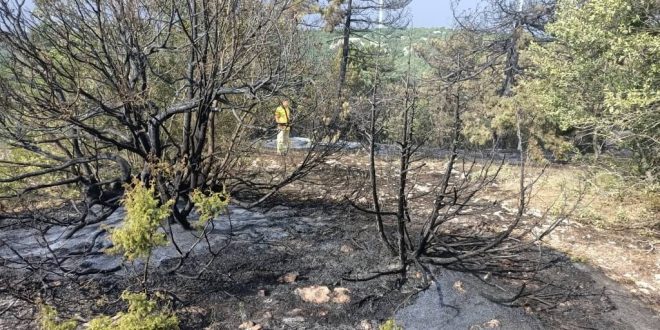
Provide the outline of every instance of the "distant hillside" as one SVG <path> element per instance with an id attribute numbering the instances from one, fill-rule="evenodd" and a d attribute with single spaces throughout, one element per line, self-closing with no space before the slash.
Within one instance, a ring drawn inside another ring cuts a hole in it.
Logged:
<path id="1" fill-rule="evenodd" d="M 430 39 L 445 38 L 451 31 L 451 29 L 445 28 L 411 28 L 399 30 L 376 30 L 369 32 L 351 38 L 351 43 L 358 47 L 376 46 L 380 40 L 388 53 L 392 55 L 395 60 L 396 71 L 401 72 L 405 72 L 407 68 L 408 56 L 411 47 L 417 49 L 427 47 Z M 337 54 L 342 44 L 342 37 L 341 32 L 333 32 L 313 31 L 312 33 L 316 43 L 321 44 L 328 51 L 327 55 Z M 422 59 L 413 54 L 411 61 L 411 68 L 414 74 L 422 75 L 430 69 Z"/>

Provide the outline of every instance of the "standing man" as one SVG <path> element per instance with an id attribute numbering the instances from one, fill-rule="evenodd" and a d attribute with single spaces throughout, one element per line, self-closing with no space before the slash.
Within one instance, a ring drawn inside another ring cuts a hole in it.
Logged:
<path id="1" fill-rule="evenodd" d="M 290 122 L 290 109 L 288 100 L 283 100 L 280 105 L 275 111 L 275 120 L 277 124 L 279 131 L 277 137 L 277 150 L 278 154 L 282 155 L 287 153 L 289 146 Z"/>

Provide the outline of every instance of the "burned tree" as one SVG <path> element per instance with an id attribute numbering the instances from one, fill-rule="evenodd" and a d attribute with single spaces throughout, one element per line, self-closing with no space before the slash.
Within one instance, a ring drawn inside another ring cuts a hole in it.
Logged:
<path id="1" fill-rule="evenodd" d="M 247 139 L 272 98 L 302 89 L 303 41 L 295 22 L 289 19 L 295 8 L 290 0 L 272 3 L 230 0 L 171 2 L 139 0 L 126 2 L 49 1 L 37 3 L 33 11 L 27 11 L 23 2 L 2 1 L 0 8 L 0 34 L 2 77 L 0 88 L 5 96 L 0 121 L 3 147 L 9 151 L 2 161 L 7 171 L 1 180 L 9 189 L 2 199 L 23 197 L 50 192 L 59 187 L 76 187 L 85 195 L 85 211 L 95 204 L 115 209 L 122 185 L 134 178 L 155 186 L 162 202 L 173 200 L 172 215 L 183 227 L 190 227 L 186 218 L 194 207 L 188 195 L 195 190 L 239 189 L 253 186 L 234 171 L 240 157 L 255 150 Z M 303 176 L 326 151 L 312 148 L 304 162 L 291 174 L 274 183 L 259 185 L 258 189 L 270 193 Z M 319 104 L 311 102 L 308 113 Z M 20 174 L 10 172 L 21 167 Z M 84 210 L 80 222 L 88 215 Z"/>
<path id="2" fill-rule="evenodd" d="M 538 219 L 530 220 L 527 212 L 533 187 L 537 179 L 526 174 L 525 130 L 519 130 L 520 182 L 515 208 L 510 217 L 498 219 L 487 217 L 493 210 L 500 207 L 499 203 L 482 199 L 484 192 L 491 187 L 507 160 L 501 159 L 492 150 L 482 157 L 470 159 L 465 153 L 469 145 L 463 132 L 465 116 L 480 106 L 481 99 L 499 82 L 499 75 L 494 68 L 501 64 L 501 57 L 491 51 L 488 35 L 456 32 L 445 40 L 435 39 L 430 49 L 420 50 L 420 55 L 433 69 L 433 78 L 423 82 L 410 77 L 406 80 L 399 104 L 402 111 L 397 114 L 401 124 L 397 142 L 399 148 L 398 171 L 394 174 L 395 180 L 394 197 L 382 202 L 381 210 L 362 210 L 395 222 L 386 232 L 388 236 L 394 232 L 398 264 L 396 268 L 359 277 L 345 277 L 350 280 L 365 280 L 388 274 L 399 274 L 405 281 L 407 270 L 415 266 L 428 276 L 434 276 L 428 270 L 429 264 L 467 271 L 486 272 L 526 271 L 533 273 L 536 267 L 545 268 L 545 261 L 539 258 L 528 260 L 524 257 L 525 251 L 549 234 L 571 212 L 571 207 L 565 207 L 552 218 L 548 218 L 548 210 Z M 434 107 L 434 125 L 440 135 L 448 154 L 441 171 L 426 168 L 423 145 L 429 140 L 429 133 L 415 131 L 420 106 L 419 98 L 432 98 Z M 425 196 L 417 196 L 414 192 L 416 183 L 413 177 L 421 172 L 435 180 L 431 191 Z"/>
<path id="3" fill-rule="evenodd" d="M 522 73 L 523 69 L 520 65 L 520 47 L 525 33 L 534 39 L 543 41 L 548 39 L 544 26 L 553 20 L 556 4 L 556 0 L 486 0 L 481 3 L 481 7 L 465 13 L 459 13 L 454 5 L 454 12 L 458 25 L 462 30 L 489 36 L 490 47 L 494 53 L 504 57 L 503 67 L 504 79 L 501 87 L 498 91 L 499 94 L 509 96 L 515 83 L 516 77 Z M 458 4 L 460 0 L 453 3 Z"/>

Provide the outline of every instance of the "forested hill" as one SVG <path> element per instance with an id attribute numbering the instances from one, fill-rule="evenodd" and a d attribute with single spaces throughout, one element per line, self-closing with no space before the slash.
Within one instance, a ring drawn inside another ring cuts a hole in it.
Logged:
<path id="1" fill-rule="evenodd" d="M 439 26 L 438 28 L 418 28 L 396 29 L 380 29 L 368 32 L 361 33 L 357 36 L 351 36 L 350 41 L 355 53 L 351 56 L 355 60 L 359 55 L 365 53 L 359 51 L 375 51 L 379 45 L 388 56 L 396 71 L 400 73 L 405 72 L 408 67 L 408 57 L 410 49 L 423 49 L 428 47 L 430 41 L 434 39 L 445 39 L 453 30 Z M 326 55 L 337 56 L 341 53 L 342 35 L 340 31 L 331 32 L 317 31 L 310 32 L 316 45 L 327 51 Z M 414 51 L 410 59 L 411 65 L 411 71 L 417 76 L 426 72 L 429 68 L 428 64 L 423 61 Z"/>

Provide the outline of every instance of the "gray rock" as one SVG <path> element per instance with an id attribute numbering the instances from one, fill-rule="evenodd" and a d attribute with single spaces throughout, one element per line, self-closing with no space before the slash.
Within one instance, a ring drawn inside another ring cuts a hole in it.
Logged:
<path id="1" fill-rule="evenodd" d="M 305 322 L 305 320 L 304 318 L 300 316 L 295 316 L 297 317 L 286 317 L 282 319 L 282 322 L 289 325 Z"/>

